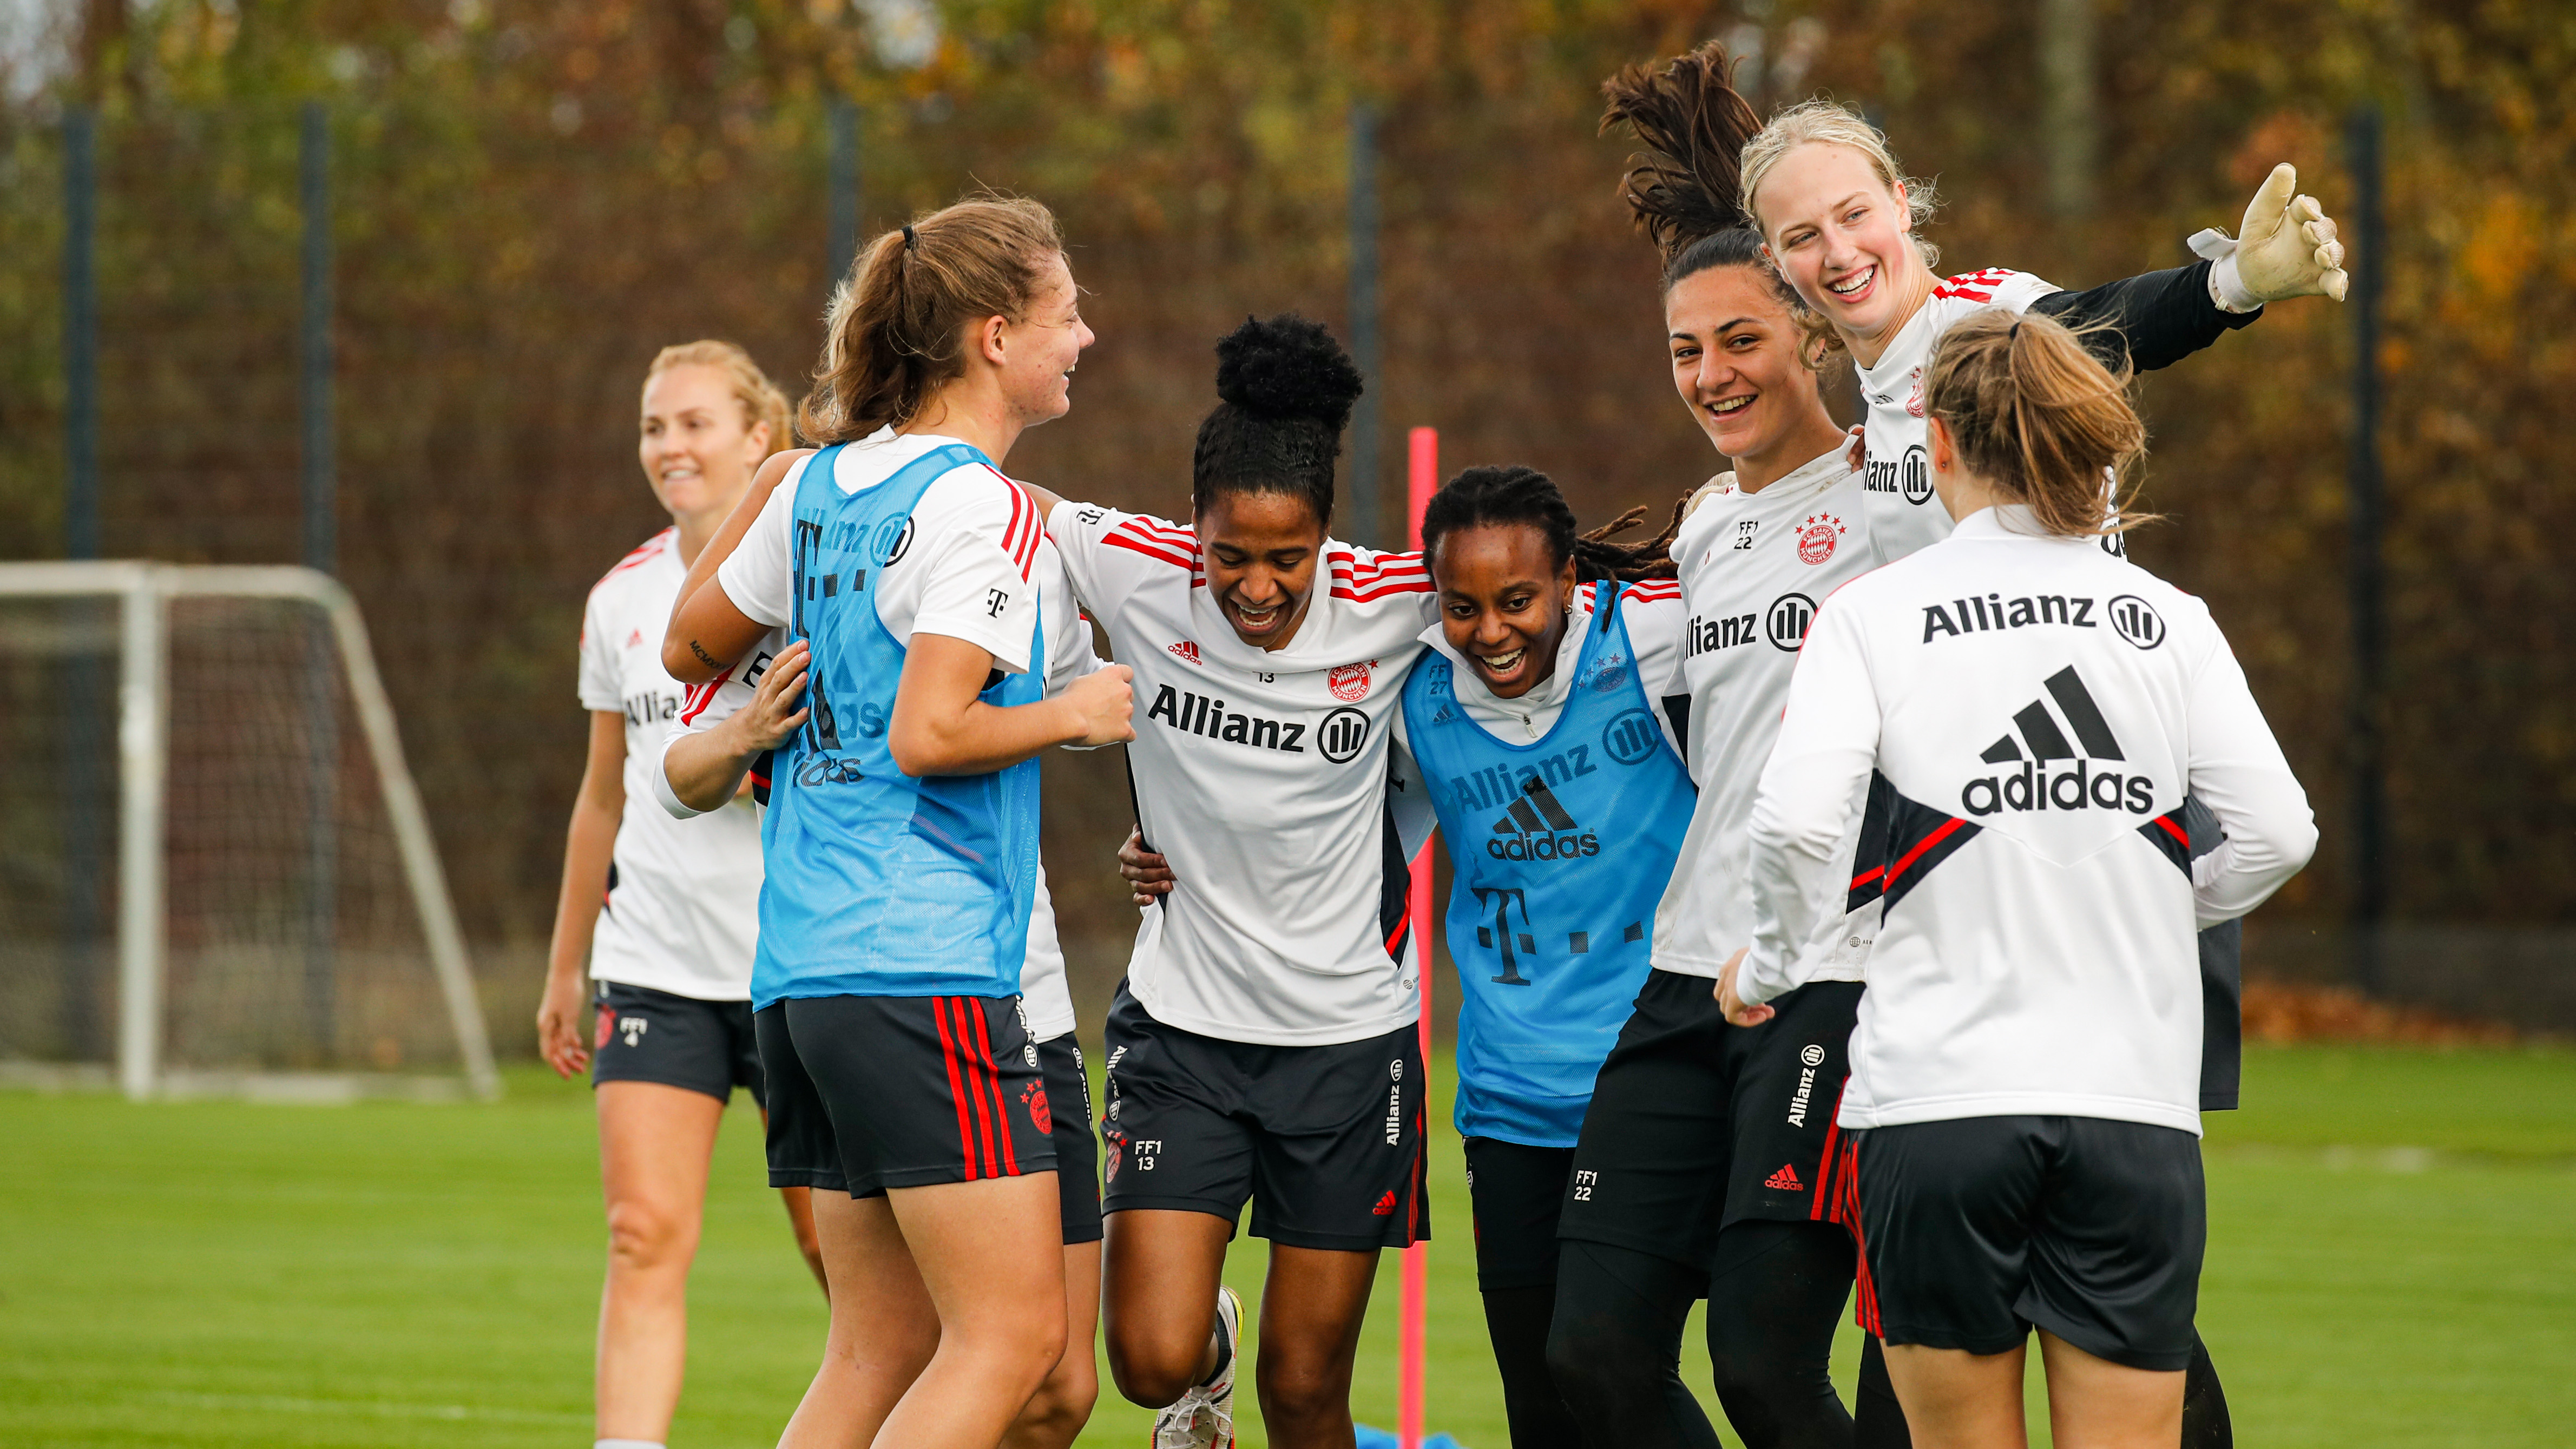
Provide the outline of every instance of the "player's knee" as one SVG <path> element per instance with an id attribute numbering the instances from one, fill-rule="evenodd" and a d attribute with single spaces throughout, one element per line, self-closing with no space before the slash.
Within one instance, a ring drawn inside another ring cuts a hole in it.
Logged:
<path id="1" fill-rule="evenodd" d="M 696 1216 L 644 1201 L 630 1200 L 613 1203 L 607 1212 L 612 1258 L 617 1266 L 633 1271 L 651 1271 L 686 1265 L 694 1255 L 699 1227 Z"/>
<path id="2" fill-rule="evenodd" d="M 1551 1326 L 1545 1353 L 1548 1374 L 1563 1402 L 1578 1414 L 1616 1398 L 1622 1391 L 1620 1377 L 1605 1364 L 1595 1341 L 1561 1318 Z"/>
<path id="3" fill-rule="evenodd" d="M 1087 1423 L 1098 1398 L 1097 1377 L 1085 1345 L 1068 1344 L 1069 1352 L 1064 1354 L 1019 1415 L 1010 1443 L 1070 1445 Z"/>
<path id="4" fill-rule="evenodd" d="M 1266 1422 L 1297 1425 L 1333 1419 L 1347 1412 L 1350 1386 L 1350 1365 L 1315 1356 L 1272 1353 L 1266 1347 L 1256 1373 L 1260 1403 Z"/>
<path id="5" fill-rule="evenodd" d="M 1208 1350 L 1207 1334 L 1170 1336 L 1158 1339 L 1113 1321 L 1104 1337 L 1113 1382 L 1123 1398 L 1142 1407 L 1158 1409 L 1177 1401 L 1202 1375 Z"/>

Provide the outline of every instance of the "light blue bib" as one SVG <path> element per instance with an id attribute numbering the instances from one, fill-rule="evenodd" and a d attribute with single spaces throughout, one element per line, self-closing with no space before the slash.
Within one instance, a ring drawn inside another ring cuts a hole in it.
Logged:
<path id="1" fill-rule="evenodd" d="M 1508 745 L 1468 718 L 1456 702 L 1452 662 L 1429 653 L 1407 678 L 1402 700 L 1411 751 L 1428 784 L 1455 872 L 1446 917 L 1447 943 L 1465 992 L 1456 1041 L 1459 1081 L 1455 1118 L 1458 1131 L 1533 1146 L 1574 1146 L 1597 1075 L 1648 973 L 1654 916 L 1693 812 L 1696 788 L 1650 712 L 1612 585 L 1596 586 L 1604 603 L 1580 654 L 1563 709 L 1547 736 L 1529 745 Z"/>
<path id="2" fill-rule="evenodd" d="M 789 633 L 811 645 L 806 727 L 776 753 L 764 826 L 764 880 L 752 989 L 755 1010 L 789 997 L 963 995 L 1006 998 L 1018 994 L 1034 889 L 1039 841 L 1039 764 L 1033 759 L 988 775 L 912 779 L 896 768 L 886 736 L 907 651 L 882 625 L 870 588 L 879 572 L 911 545 L 912 512 L 929 485 L 959 465 L 990 461 L 977 449 L 956 443 L 931 451 L 872 488 L 845 495 L 832 481 L 839 445 L 822 450 L 806 464 L 793 501 L 794 600 Z M 1025 672 L 1006 675 L 981 696 L 998 707 L 1031 703 L 1044 693 L 1045 643 L 1039 637 Z"/>

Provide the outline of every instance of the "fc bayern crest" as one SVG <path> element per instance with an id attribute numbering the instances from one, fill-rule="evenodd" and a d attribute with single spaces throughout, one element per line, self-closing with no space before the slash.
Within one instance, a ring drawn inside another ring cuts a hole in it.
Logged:
<path id="1" fill-rule="evenodd" d="M 1377 661 L 1371 660 L 1332 668 L 1328 674 L 1328 687 L 1334 698 L 1346 702 L 1358 702 L 1366 697 L 1371 687 L 1373 667 Z"/>
<path id="2" fill-rule="evenodd" d="M 1803 563 L 1820 566 L 1833 556 L 1840 536 L 1847 529 L 1840 519 L 1828 514 L 1818 514 L 1806 518 L 1800 526 L 1797 537 L 1797 552 Z"/>
<path id="3" fill-rule="evenodd" d="M 1911 392 L 1905 408 L 1909 416 L 1918 419 L 1925 417 L 1926 411 L 1923 368 L 1918 367 L 1912 370 L 1911 379 Z"/>

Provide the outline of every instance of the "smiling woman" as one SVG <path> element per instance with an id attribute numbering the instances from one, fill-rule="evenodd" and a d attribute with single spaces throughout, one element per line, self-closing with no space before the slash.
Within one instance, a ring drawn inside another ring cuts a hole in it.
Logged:
<path id="1" fill-rule="evenodd" d="M 700 828 L 681 829 L 653 804 L 645 777 L 681 704 L 682 687 L 662 669 L 650 636 L 667 616 L 684 574 L 787 429 L 786 400 L 745 353 L 728 342 L 700 341 L 662 349 L 642 386 L 637 453 L 648 482 L 673 524 L 628 554 L 593 588 L 584 614 L 580 697 L 591 713 L 589 756 L 568 832 L 564 875 L 537 1028 L 546 1060 L 567 1078 L 587 1067 L 594 1081 L 603 1189 L 611 1244 L 596 1345 L 596 1434 L 605 1439 L 660 1443 L 679 1399 L 686 1346 L 686 1291 L 705 1196 L 706 1164 L 726 1104 L 737 1085 L 765 1102 L 748 1001 L 762 860 L 749 810 L 720 811 Z M 820 1272 L 805 1188 L 783 1194 L 809 1262 Z"/>
<path id="2" fill-rule="evenodd" d="M 1058 743 L 1105 744 L 1128 737 L 1126 671 L 1112 665 L 1047 694 L 1039 510 L 1001 467 L 1018 435 L 1069 410 L 1068 378 L 1091 339 L 1053 214 L 1027 199 L 980 197 L 930 213 L 873 241 L 831 307 L 827 345 L 802 425 L 823 448 L 764 470 L 765 499 L 750 498 L 707 552 L 732 552 L 676 609 L 662 647 L 665 661 L 717 680 L 774 628 L 806 650 L 803 723 L 778 739 L 764 839 L 761 933 L 751 984 L 760 1059 L 771 1086 L 770 1181 L 811 1187 L 833 1308 L 830 1344 L 782 1444 L 997 1442 L 1067 1352 L 1068 1294 L 1052 1111 L 1019 992 L 1036 889 L 1038 753 Z M 1059 1442 L 1079 1426 L 1080 1411 L 1037 1427 Z"/>
<path id="3" fill-rule="evenodd" d="M 1362 383 L 1348 356 L 1318 323 L 1284 315 L 1246 323 L 1218 343 L 1217 404 L 1198 429 L 1188 525 L 1040 495 L 1075 591 L 1138 679 L 1140 732 L 1128 752 L 1142 834 L 1168 857 L 1173 883 L 1143 918 L 1126 980 L 1108 1015 L 1106 1322 L 1109 1361 L 1122 1394 L 1160 1412 L 1157 1444 L 1230 1443 L 1238 1306 L 1217 1276 L 1247 1198 L 1254 1202 L 1251 1231 L 1273 1241 L 1257 1372 L 1265 1424 L 1274 1443 L 1350 1442 L 1349 1380 L 1378 1250 L 1425 1235 L 1417 945 L 1405 910 L 1407 874 L 1387 790 L 1389 721 L 1430 613 L 1430 584 L 1415 556 L 1378 553 L 1328 536 L 1341 431 Z"/>

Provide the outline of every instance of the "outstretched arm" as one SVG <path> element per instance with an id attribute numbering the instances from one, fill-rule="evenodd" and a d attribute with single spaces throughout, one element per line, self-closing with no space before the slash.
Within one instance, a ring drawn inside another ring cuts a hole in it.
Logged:
<path id="1" fill-rule="evenodd" d="M 2056 292 L 2033 303 L 2031 308 L 2071 325 L 2109 324 L 2087 341 L 2109 366 L 2125 361 L 2138 372 L 2159 370 L 2209 345 L 2225 332 L 2247 326 L 2267 302 L 2317 294 L 2341 300 L 2348 285 L 2336 225 L 2313 197 L 2298 194 L 2295 168 L 2285 163 L 2274 168 L 2246 209 L 2239 237 L 2231 240 L 2213 228 L 2194 235 L 2190 247 L 2206 260 L 2185 267 L 2142 274 L 2081 292 Z"/>

